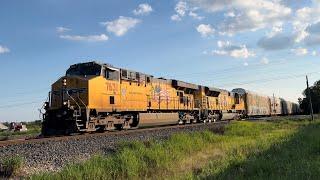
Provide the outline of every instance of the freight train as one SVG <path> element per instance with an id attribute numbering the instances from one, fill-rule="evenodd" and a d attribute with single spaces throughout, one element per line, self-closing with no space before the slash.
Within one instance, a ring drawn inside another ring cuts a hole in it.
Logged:
<path id="1" fill-rule="evenodd" d="M 94 62 L 79 63 L 70 66 L 65 75 L 52 84 L 52 89 L 49 93 L 49 100 L 44 105 L 45 113 L 43 113 L 42 135 L 70 134 L 73 133 L 102 131 L 118 129 L 129 129 L 146 126 L 213 122 L 225 119 L 239 119 L 251 116 L 263 116 L 295 114 L 300 112 L 298 105 L 279 98 L 264 96 L 239 88 L 229 91 L 217 88 L 199 85 L 181 81 L 175 79 L 155 78 L 154 76 L 126 69 L 118 68 L 108 64 L 100 63 Z"/>

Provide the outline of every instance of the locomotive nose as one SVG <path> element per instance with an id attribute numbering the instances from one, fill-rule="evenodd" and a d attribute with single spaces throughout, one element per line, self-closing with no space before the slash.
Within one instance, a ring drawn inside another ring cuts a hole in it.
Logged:
<path id="1" fill-rule="evenodd" d="M 88 81 L 86 78 L 73 76 L 73 77 L 69 76 L 66 76 L 62 77 L 52 85 L 51 102 L 51 108 L 57 109 L 58 108 L 74 106 L 79 106 L 77 105 L 86 106 L 87 104 L 87 91 Z"/>

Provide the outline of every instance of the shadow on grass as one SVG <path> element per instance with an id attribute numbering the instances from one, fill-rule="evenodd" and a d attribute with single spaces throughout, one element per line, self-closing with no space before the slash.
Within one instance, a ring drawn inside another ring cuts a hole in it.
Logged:
<path id="1" fill-rule="evenodd" d="M 301 127 L 298 132 L 289 137 L 287 141 L 272 145 L 268 150 L 255 154 L 249 156 L 245 161 L 232 161 L 226 170 L 225 170 L 219 174 L 206 176 L 200 178 L 207 179 L 320 179 L 320 123 L 313 123 Z"/>

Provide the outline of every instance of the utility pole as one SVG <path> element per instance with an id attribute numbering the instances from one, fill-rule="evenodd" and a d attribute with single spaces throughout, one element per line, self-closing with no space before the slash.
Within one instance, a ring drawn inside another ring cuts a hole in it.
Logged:
<path id="1" fill-rule="evenodd" d="M 308 80 L 308 76 L 306 74 L 306 81 L 307 87 L 307 91 L 309 95 L 309 104 L 310 110 L 311 120 L 314 121 L 313 109 L 311 97 L 311 92 L 309 86 Z"/>

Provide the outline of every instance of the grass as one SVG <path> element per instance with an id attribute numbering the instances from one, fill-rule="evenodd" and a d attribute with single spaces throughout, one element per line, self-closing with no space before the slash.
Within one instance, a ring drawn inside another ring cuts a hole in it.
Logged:
<path id="1" fill-rule="evenodd" d="M 10 177 L 15 176 L 17 177 L 22 168 L 24 163 L 24 159 L 18 156 L 13 156 L 15 157 L 8 157 L 4 159 L 3 160 L 0 164 L 0 178 L 3 177 Z"/>
<path id="2" fill-rule="evenodd" d="M 26 131 L 18 131 L 14 132 L 8 131 L 4 131 L 0 132 L 0 141 L 2 140 L 6 140 L 11 139 L 27 136 L 34 136 L 40 134 L 41 130 L 41 121 L 34 121 L 32 122 L 23 122 L 25 123 L 22 123 L 26 125 L 28 130 Z M 3 123 L 8 126 L 9 126 L 9 123 Z"/>
<path id="3" fill-rule="evenodd" d="M 320 175 L 320 126 L 319 122 L 315 123 L 309 123 L 305 121 L 292 122 L 284 121 L 274 125 L 272 131 L 262 134 L 256 138 L 251 138 L 257 140 L 237 148 L 227 152 L 226 158 L 210 160 L 207 165 L 197 172 L 195 172 L 190 176 L 194 179 L 278 179 L 318 179 Z"/>
<path id="4" fill-rule="evenodd" d="M 119 145 L 116 152 L 108 156 L 100 155 L 96 155 L 87 161 L 80 163 L 68 165 L 58 172 L 48 172 L 34 175 L 29 178 L 34 179 L 271 179 L 314 179 L 320 176 L 320 126 L 319 122 L 311 122 L 304 120 L 284 120 L 286 121 L 266 122 L 235 122 L 227 126 L 223 135 L 215 134 L 209 131 L 201 132 L 175 134 L 168 139 L 163 141 L 159 141 L 153 140 L 145 142 L 124 142 Z"/>

